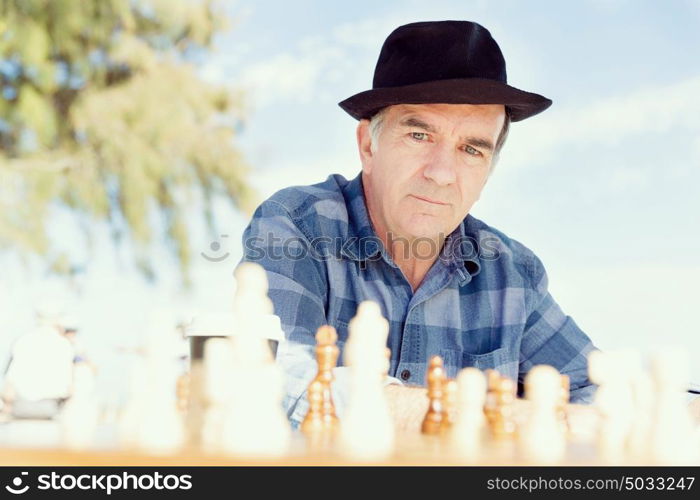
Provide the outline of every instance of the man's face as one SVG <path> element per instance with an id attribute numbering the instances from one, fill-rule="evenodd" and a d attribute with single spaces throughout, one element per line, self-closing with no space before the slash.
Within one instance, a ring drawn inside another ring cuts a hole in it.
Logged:
<path id="1" fill-rule="evenodd" d="M 372 149 L 368 120 L 362 120 L 358 126 L 357 136 L 363 168 L 363 179 L 369 212 L 375 228 L 380 234 L 388 232 L 394 237 L 435 239 L 446 236 L 454 230 L 479 198 L 488 177 L 494 156 L 494 149 L 505 118 L 504 105 L 478 105 L 426 104 L 422 105 L 397 105 L 389 107 L 386 111 L 377 143 Z"/>

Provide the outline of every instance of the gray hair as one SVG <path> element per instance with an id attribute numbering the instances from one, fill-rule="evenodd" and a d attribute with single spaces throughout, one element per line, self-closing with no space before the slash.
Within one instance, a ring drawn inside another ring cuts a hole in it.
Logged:
<path id="1" fill-rule="evenodd" d="M 373 154 L 376 152 L 378 143 L 379 136 L 381 132 L 383 126 L 384 118 L 389 107 L 383 108 L 370 119 L 369 127 L 369 131 L 371 139 L 370 149 Z"/>
<path id="2" fill-rule="evenodd" d="M 378 140 L 381 133 L 386 113 L 389 107 L 386 107 L 382 109 L 371 118 L 369 124 L 369 130 L 371 141 L 370 149 L 373 154 L 377 151 Z M 507 138 L 509 131 L 511 119 L 507 107 L 503 125 L 496 142 L 493 158 L 489 174 L 492 172 L 499 158 L 501 150 Z"/>

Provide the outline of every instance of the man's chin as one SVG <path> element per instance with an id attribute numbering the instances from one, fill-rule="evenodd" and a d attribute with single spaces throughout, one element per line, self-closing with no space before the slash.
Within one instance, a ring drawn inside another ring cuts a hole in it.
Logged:
<path id="1" fill-rule="evenodd" d="M 442 227 L 433 220 L 432 223 L 423 222 L 405 226 L 403 233 L 404 237 L 410 240 L 424 239 L 429 240 L 439 241 L 445 238 L 447 235 Z"/>

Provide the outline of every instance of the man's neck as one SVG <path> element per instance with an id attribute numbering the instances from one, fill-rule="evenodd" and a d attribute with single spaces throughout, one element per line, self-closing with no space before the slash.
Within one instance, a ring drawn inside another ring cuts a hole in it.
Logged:
<path id="1" fill-rule="evenodd" d="M 385 233 L 379 236 L 392 259 L 400 269 L 411 286 L 413 292 L 415 292 L 423 281 L 428 272 L 438 257 L 439 253 L 445 240 L 439 241 L 423 239 L 418 242 L 415 240 L 410 241 L 403 239 L 399 241 L 390 241 L 390 237 Z"/>
<path id="2" fill-rule="evenodd" d="M 412 291 L 416 291 L 439 255 L 445 240 L 444 235 L 434 239 L 426 238 L 412 238 L 400 236 L 392 233 L 386 226 L 380 218 L 373 217 L 374 210 L 371 197 L 367 196 L 367 186 L 363 176 L 363 188 L 367 211 L 373 230 L 382 242 L 390 256 L 400 269 L 411 286 Z"/>

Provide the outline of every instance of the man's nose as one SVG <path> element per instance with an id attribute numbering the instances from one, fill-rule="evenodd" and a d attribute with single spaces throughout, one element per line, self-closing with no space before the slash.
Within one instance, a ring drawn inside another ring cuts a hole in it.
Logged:
<path id="1" fill-rule="evenodd" d="M 455 160 L 452 153 L 447 146 L 440 145 L 436 145 L 427 160 L 423 173 L 423 176 L 441 186 L 453 184 L 456 180 L 456 169 Z"/>

